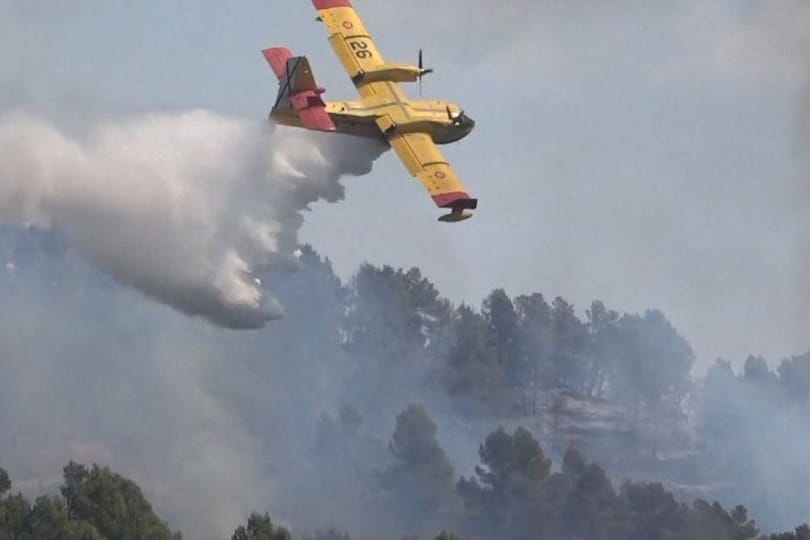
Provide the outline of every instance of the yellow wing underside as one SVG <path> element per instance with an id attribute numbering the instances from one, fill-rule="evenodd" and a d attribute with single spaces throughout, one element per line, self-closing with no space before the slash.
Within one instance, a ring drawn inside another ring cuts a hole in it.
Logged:
<path id="1" fill-rule="evenodd" d="M 388 140 L 405 166 L 411 174 L 422 182 L 432 197 L 437 197 L 452 193 L 464 193 L 465 189 L 459 178 L 429 135 L 421 133 L 410 133 L 401 135 L 395 135 Z"/>
<path id="2" fill-rule="evenodd" d="M 329 42 L 350 77 L 355 78 L 358 74 L 373 70 L 385 64 L 384 59 L 355 9 L 350 6 L 342 6 L 319 10 L 319 16 L 329 32 Z M 373 97 L 381 91 L 386 91 L 386 85 L 372 84 L 358 85 L 358 90 L 363 98 Z"/>

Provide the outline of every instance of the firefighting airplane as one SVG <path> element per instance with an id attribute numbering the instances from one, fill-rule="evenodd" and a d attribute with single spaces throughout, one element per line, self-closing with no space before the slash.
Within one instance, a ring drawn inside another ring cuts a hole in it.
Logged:
<path id="1" fill-rule="evenodd" d="M 303 56 L 294 57 L 289 49 L 280 47 L 267 49 L 262 52 L 280 81 L 280 89 L 270 117 L 281 124 L 321 131 L 343 133 L 387 141 L 394 149 L 409 172 L 424 184 L 437 206 L 452 210 L 438 219 L 444 222 L 456 222 L 468 219 L 477 205 L 477 200 L 469 196 L 455 171 L 436 145 L 458 141 L 468 135 L 476 125 L 456 103 L 433 100 L 410 100 L 398 83 L 419 81 L 434 70 L 424 68 L 420 50 L 418 65 L 385 62 L 350 0 L 312 0 L 319 15 L 317 20 L 324 23 L 330 35 L 329 41 L 355 85 L 361 97 L 360 101 L 325 102 L 321 97 L 325 90 L 318 86 L 307 58 Z"/>

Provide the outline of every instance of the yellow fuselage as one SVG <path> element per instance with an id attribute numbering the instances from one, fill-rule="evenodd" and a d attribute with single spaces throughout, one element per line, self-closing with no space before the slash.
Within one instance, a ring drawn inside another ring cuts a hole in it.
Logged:
<path id="1" fill-rule="evenodd" d="M 448 144 L 462 139 L 472 131 L 475 122 L 464 114 L 460 107 L 455 103 L 438 100 L 410 100 L 396 83 L 377 82 L 372 85 L 384 85 L 386 92 L 364 96 L 363 100 L 334 102 L 326 102 L 326 110 L 332 119 L 338 132 L 358 136 L 379 139 L 385 141 L 393 131 L 401 133 L 415 131 L 429 134 L 436 144 Z M 301 128 L 301 122 L 297 112 L 288 108 L 278 108 L 271 111 L 271 118 L 282 124 Z"/>

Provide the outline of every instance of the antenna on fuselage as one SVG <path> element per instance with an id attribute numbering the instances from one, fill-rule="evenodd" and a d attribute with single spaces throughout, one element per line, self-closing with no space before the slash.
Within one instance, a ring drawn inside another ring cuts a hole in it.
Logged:
<path id="1" fill-rule="evenodd" d="M 418 77 L 419 83 L 419 94 L 422 98 L 422 80 L 425 75 L 433 73 L 435 71 L 431 68 L 424 69 L 423 56 L 423 50 L 420 48 L 418 56 L 418 63 L 419 73 Z"/>

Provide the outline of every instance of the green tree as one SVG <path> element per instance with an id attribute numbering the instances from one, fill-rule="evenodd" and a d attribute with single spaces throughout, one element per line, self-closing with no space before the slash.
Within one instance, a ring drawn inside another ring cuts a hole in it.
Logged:
<path id="1" fill-rule="evenodd" d="M 523 379 L 523 371 L 518 360 L 516 344 L 518 325 L 518 317 L 512 301 L 503 289 L 496 289 L 483 301 L 482 314 L 487 325 L 489 344 L 494 351 L 496 359 L 503 368 L 511 385 L 518 385 Z"/>
<path id="2" fill-rule="evenodd" d="M 437 427 L 421 405 L 411 405 L 397 417 L 395 430 L 389 448 L 395 459 L 394 463 L 382 473 L 381 478 L 384 488 L 394 496 L 392 500 L 396 510 L 395 515 L 402 519 L 402 525 L 411 528 L 410 532 L 420 532 L 412 528 L 414 523 L 427 522 L 452 501 L 454 473 L 449 461 L 437 440 Z"/>
<path id="3" fill-rule="evenodd" d="M 743 505 L 738 505 L 729 513 L 733 524 L 732 537 L 738 539 L 756 538 L 759 532 L 754 520 L 749 518 L 747 509 Z"/>
<path id="4" fill-rule="evenodd" d="M 446 359 L 445 369 L 442 375 L 443 385 L 448 394 L 454 399 L 462 414 L 469 417 L 479 417 L 485 414 L 504 410 L 503 398 L 506 382 L 503 367 L 497 361 L 495 353 L 488 339 L 488 327 L 484 318 L 466 305 L 462 305 L 456 310 L 452 332 L 452 340 Z"/>
<path id="5" fill-rule="evenodd" d="M 716 539 L 729 540 L 745 540 L 757 538 L 758 532 L 753 521 L 748 520 L 747 513 L 744 507 L 739 506 L 730 514 L 717 502 L 712 504 L 699 499 L 694 502 L 687 527 L 685 538 L 697 540 L 712 540 Z"/>
<path id="6" fill-rule="evenodd" d="M 502 538 L 523 538 L 532 520 L 542 483 L 549 476 L 551 463 L 545 456 L 537 440 L 525 428 L 519 428 L 511 435 L 500 429 L 488 436 L 479 450 L 482 465 L 475 468 L 476 477 L 468 479 L 462 478 L 458 484 L 459 493 L 470 511 L 474 522 L 483 532 L 482 536 Z"/>
<path id="7" fill-rule="evenodd" d="M 60 492 L 65 501 L 68 519 L 74 518 L 74 509 L 77 505 L 82 506 L 86 506 L 90 503 L 86 501 L 79 501 L 83 494 L 82 487 L 89 477 L 89 472 L 84 465 L 71 461 L 63 469 L 63 477 L 64 483 L 60 488 Z"/>
<path id="8" fill-rule="evenodd" d="M 525 409 L 534 414 L 538 413 L 540 390 L 551 387 L 550 360 L 552 354 L 553 332 L 551 317 L 551 309 L 542 294 L 536 293 L 529 296 L 520 296 L 515 299 L 515 305 L 518 317 L 517 342 L 516 349 L 517 363 L 525 375 L 526 382 L 525 389 Z"/>
<path id="9" fill-rule="evenodd" d="M 584 393 L 587 387 L 587 348 L 589 342 L 587 328 L 577 317 L 573 306 L 558 296 L 552 304 L 553 346 L 550 360 L 551 370 L 551 379 L 553 387 L 566 389 L 576 393 Z"/>
<path id="10" fill-rule="evenodd" d="M 657 483 L 645 484 L 635 484 L 627 482 L 622 487 L 621 494 L 628 507 L 632 520 L 627 529 L 627 540 L 676 540 L 682 537 L 688 517 L 688 508 L 683 504 L 677 502 L 672 494 L 665 491 L 662 485 Z"/>
<path id="11" fill-rule="evenodd" d="M 327 258 L 323 258 L 308 245 L 300 246 L 297 262 L 297 271 L 287 274 L 284 279 L 274 284 L 274 290 L 278 295 L 287 311 L 285 318 L 300 324 L 306 323 L 306 329 L 309 343 L 327 343 L 336 347 L 339 343 L 338 327 L 344 313 L 347 301 L 347 292 L 334 272 L 331 263 Z M 290 337 L 299 337 L 294 332 Z M 307 342 L 299 345 L 306 346 Z"/>
<path id="12" fill-rule="evenodd" d="M 0 497 L 4 496 L 7 492 L 11 490 L 12 485 L 9 477 L 6 471 L 2 468 L 0 468 Z"/>
<path id="13" fill-rule="evenodd" d="M 612 310 L 608 310 L 602 302 L 596 300 L 586 313 L 588 330 L 590 337 L 590 349 L 588 355 L 588 365 L 589 375 L 586 392 L 590 396 L 601 398 L 609 381 L 611 366 L 617 365 L 617 336 L 620 317 L 618 313 Z"/>
<path id="14" fill-rule="evenodd" d="M 95 466 L 90 470 L 81 465 L 71 462 L 64 470 L 64 483 L 60 490 L 64 497 L 40 496 L 32 507 L 21 494 L 0 499 L 0 540 L 104 540 L 114 538 L 130 540 L 144 540 L 181 539 L 179 534 L 172 535 L 166 526 L 155 517 L 134 483 Z M 68 496 L 73 512 L 68 511 Z M 111 481 L 116 488 L 110 487 Z"/>
<path id="15" fill-rule="evenodd" d="M 43 496 L 38 498 L 27 520 L 28 528 L 28 534 L 32 539 L 41 540 L 104 540 L 104 538 L 92 524 L 85 521 L 75 520 L 69 520 L 64 502 L 60 497 Z"/>
<path id="16" fill-rule="evenodd" d="M 688 342 L 678 334 L 660 311 L 647 311 L 644 316 L 624 315 L 618 323 L 616 336 L 618 352 L 612 375 L 612 387 L 616 396 L 620 396 L 632 405 L 637 417 L 644 405 L 653 413 L 660 413 L 670 410 L 680 410 L 680 403 L 690 386 L 690 372 L 694 363 L 694 354 Z"/>
<path id="17" fill-rule="evenodd" d="M 564 503 L 562 515 L 565 528 L 572 538 L 586 538 L 596 540 L 602 539 L 621 538 L 626 520 L 625 508 L 602 468 L 595 464 L 589 464 L 578 476 Z"/>
<path id="18" fill-rule="evenodd" d="M 353 278 L 350 290 L 349 309 L 346 319 L 348 338 L 346 345 L 350 351 L 370 356 L 390 367 L 403 363 L 417 350 L 424 352 L 425 347 L 430 344 L 432 338 L 439 340 L 444 327 L 449 323 L 450 303 L 441 298 L 434 285 L 415 268 L 406 271 L 394 269 L 388 266 L 378 268 L 364 264 Z"/>
<path id="19" fill-rule="evenodd" d="M 31 510 L 30 504 L 22 495 L 18 494 L 0 500 L 0 540 L 15 540 L 22 537 L 26 530 L 27 520 Z"/>
<path id="20" fill-rule="evenodd" d="M 454 534 L 444 531 L 442 533 L 435 538 L 435 540 L 462 540 L 462 538 Z"/>
<path id="21" fill-rule="evenodd" d="M 745 423 L 742 410 L 732 399 L 738 394 L 737 380 L 729 362 L 724 360 L 718 359 L 708 372 L 706 378 L 706 396 L 702 405 L 702 425 L 703 435 L 711 452 L 716 447 L 721 454 L 727 445 L 727 441 L 732 440 L 741 430 Z"/>
<path id="22" fill-rule="evenodd" d="M 268 514 L 251 513 L 246 526 L 239 526 L 232 535 L 231 540 L 290 540 L 290 534 L 285 528 L 278 528 L 274 526 Z"/>
<path id="23" fill-rule="evenodd" d="M 745 362 L 743 376 L 745 380 L 762 385 L 769 385 L 777 383 L 777 376 L 771 371 L 765 358 L 761 356 L 750 355 Z"/>
<path id="24" fill-rule="evenodd" d="M 68 523 L 67 513 L 63 502 L 60 498 L 43 496 L 37 499 L 31 512 L 27 520 L 32 533 L 35 538 L 45 540 L 59 540 L 64 537 Z"/>
<path id="25" fill-rule="evenodd" d="M 796 403 L 801 404 L 807 404 L 810 400 L 810 352 L 804 355 L 783 360 L 778 369 L 780 385 L 784 388 L 785 394 Z"/>
<path id="26" fill-rule="evenodd" d="M 82 465 L 71 462 L 64 469 L 64 483 L 60 490 L 65 500 L 68 519 L 88 522 L 95 526 L 103 537 L 136 540 L 180 539 L 179 533 L 172 533 L 166 524 L 155 515 L 150 504 L 145 500 L 140 489 L 134 482 L 110 471 L 107 467 L 101 468 L 95 465 L 89 470 Z"/>
<path id="27" fill-rule="evenodd" d="M 92 524 L 82 521 L 68 521 L 65 528 L 64 534 L 58 537 L 61 540 L 106 540 Z"/>
<path id="28" fill-rule="evenodd" d="M 797 527 L 793 533 L 789 533 L 773 534 L 766 538 L 769 540 L 810 540 L 810 527 L 807 525 L 804 525 Z"/>
<path id="29" fill-rule="evenodd" d="M 433 284 L 415 268 L 405 271 L 386 266 L 381 269 L 364 264 L 354 277 L 351 283 L 343 320 L 343 347 L 356 365 L 358 379 L 371 381 L 362 387 L 366 394 L 353 397 L 355 401 L 364 400 L 368 407 L 378 407 L 382 404 L 403 399 L 417 390 L 421 392 L 437 383 L 438 359 L 442 356 L 449 334 L 451 308 L 449 302 L 441 297 Z M 396 380 L 398 385 L 390 386 L 390 380 Z"/>

